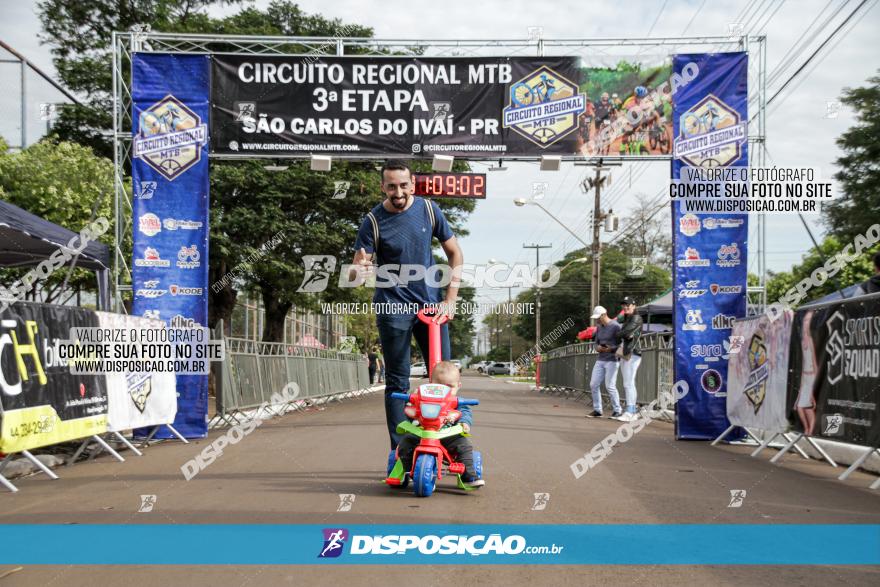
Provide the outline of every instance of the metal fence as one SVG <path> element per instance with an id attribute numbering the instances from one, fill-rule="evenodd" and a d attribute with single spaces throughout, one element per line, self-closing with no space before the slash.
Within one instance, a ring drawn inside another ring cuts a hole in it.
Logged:
<path id="1" fill-rule="evenodd" d="M 226 357 L 220 367 L 217 379 L 215 420 L 230 423 L 235 419 L 234 413 L 256 408 L 265 402 L 269 402 L 273 393 L 280 394 L 289 382 L 295 382 L 299 387 L 298 400 L 313 400 L 320 398 L 344 397 L 370 387 L 366 361 L 363 356 L 281 343 L 269 343 L 237 338 L 224 338 Z"/>
<path id="2" fill-rule="evenodd" d="M 595 342 L 587 342 L 553 349 L 542 355 L 540 367 L 540 388 L 545 391 L 552 392 L 579 398 L 590 395 L 590 374 L 598 356 L 595 347 Z M 641 335 L 642 360 L 636 375 L 637 401 L 640 405 L 645 405 L 658 398 L 661 390 L 670 390 L 673 383 L 673 336 L 671 332 Z M 617 389 L 623 399 L 623 387 L 619 372 Z"/>

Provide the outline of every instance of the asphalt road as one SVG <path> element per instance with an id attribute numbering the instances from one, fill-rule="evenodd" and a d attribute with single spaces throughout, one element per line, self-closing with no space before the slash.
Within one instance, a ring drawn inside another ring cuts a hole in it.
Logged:
<path id="1" fill-rule="evenodd" d="M 529 385 L 467 375 L 460 395 L 482 400 L 474 410 L 473 442 L 483 453 L 487 486 L 465 495 L 444 479 L 430 500 L 382 485 L 388 443 L 381 392 L 267 421 L 190 481 L 184 480 L 179 467 L 222 432 L 213 432 L 207 441 L 161 444 L 120 464 L 105 457 L 58 471 L 63 479 L 53 482 L 42 476 L 16 480 L 19 494 L 0 494 L 0 523 L 197 524 L 201 523 L 310 524 L 527 523 L 531 524 L 718 523 L 880 523 L 880 494 L 866 489 L 871 478 L 858 472 L 843 484 L 835 479 L 838 472 L 821 463 L 787 454 L 780 467 L 768 463 L 772 450 L 752 459 L 746 446 L 710 447 L 706 442 L 674 442 L 670 423 L 653 422 L 578 480 L 569 466 L 620 424 L 609 419 L 586 419 L 586 404 L 532 392 Z M 29 566 L 0 579 L 0 587 L 23 585 L 167 584 L 172 585 L 313 585 L 335 582 L 356 585 L 387 585 L 391 583 L 502 585 L 784 585 L 880 585 L 878 567 L 622 566 L 466 566 L 347 566 L 329 567 L 229 566 L 214 567 Z M 138 513 L 143 493 L 158 496 L 153 512 Z M 729 508 L 731 489 L 748 491 L 741 508 Z M 351 511 L 338 512 L 339 494 L 356 495 Z M 535 493 L 551 494 L 545 509 L 535 510 Z M 108 548 L 142 548 L 146 545 L 104 545 Z M 755 544 L 755 548 L 788 548 L 792 546 Z M 1 576 L 13 566 L 0 566 Z"/>

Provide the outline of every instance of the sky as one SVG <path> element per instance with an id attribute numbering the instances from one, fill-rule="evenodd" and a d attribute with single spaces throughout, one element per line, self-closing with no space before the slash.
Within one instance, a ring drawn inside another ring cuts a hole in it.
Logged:
<path id="1" fill-rule="evenodd" d="M 735 0 L 722 3 L 702 0 L 556 1 L 497 0 L 474 1 L 374 0 L 305 0 L 297 2 L 304 11 L 372 27 L 378 39 L 525 39 L 531 27 L 542 27 L 544 39 L 726 36 L 732 23 L 742 22 L 747 32 L 767 36 L 768 96 L 772 96 L 804 60 L 858 4 L 860 0 Z M 771 165 L 818 168 L 824 178 L 835 173 L 834 160 L 841 155 L 834 141 L 855 122 L 852 111 L 834 106 L 844 88 L 860 86 L 880 69 L 880 52 L 876 37 L 880 22 L 877 0 L 868 0 L 868 12 L 856 17 L 826 49 L 768 108 L 767 145 Z M 553 246 L 541 251 L 541 264 L 555 262 L 582 245 L 536 206 L 514 207 L 513 199 L 531 196 L 533 182 L 547 182 L 548 188 L 542 204 L 570 228 L 589 242 L 587 223 L 593 200 L 578 187 L 591 168 L 565 163 L 559 172 L 540 171 L 536 163 L 507 163 L 507 170 L 488 173 L 487 197 L 467 220 L 469 235 L 459 239 L 467 262 L 479 264 L 493 259 L 509 263 L 535 263 L 535 252 L 522 246 L 533 243 Z M 50 75 L 55 76 L 48 46 L 40 44 L 35 0 L 0 0 L 4 16 L 0 24 L 0 38 Z M 602 202 L 624 220 L 639 193 L 653 197 L 668 183 L 669 167 L 665 162 L 630 163 L 612 170 L 612 184 Z M 769 215 L 767 225 L 767 259 L 769 270 L 786 270 L 799 261 L 812 244 L 797 215 Z M 0 63 L 0 80 L 8 91 L 0 93 L 0 133 L 15 145 L 19 140 L 19 71 L 16 65 Z M 28 76 L 28 143 L 37 138 L 46 123 L 39 120 L 39 103 L 59 100 L 58 94 L 33 74 Z M 795 54 L 795 66 L 780 74 L 780 64 L 815 20 L 814 30 L 829 16 L 832 22 L 804 52 Z M 621 55 L 631 56 L 638 50 L 557 49 L 547 54 L 577 54 L 590 63 L 603 64 Z M 478 301 L 507 300 L 507 290 L 483 289 Z M 648 61 L 662 59 L 671 49 L 653 46 L 640 56 Z M 805 217 L 818 239 L 823 231 L 820 214 Z M 757 271 L 755 254 L 750 256 L 750 271 Z M 486 48 L 481 55 L 499 54 L 498 49 Z M 227 14 L 236 10 L 224 7 L 215 14 Z M 486 165 L 474 164 L 473 171 L 482 171 Z M 263 8 L 269 1 L 251 2 Z"/>

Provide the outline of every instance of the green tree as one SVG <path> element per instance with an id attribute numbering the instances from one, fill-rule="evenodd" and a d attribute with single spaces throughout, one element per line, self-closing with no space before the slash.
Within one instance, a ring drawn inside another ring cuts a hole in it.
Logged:
<path id="1" fill-rule="evenodd" d="M 449 331 L 452 358 L 462 358 L 471 355 L 475 330 L 475 321 L 473 313 L 460 313 L 455 316 L 454 320 L 450 322 Z M 468 304 L 473 304 L 475 299 L 476 291 L 473 287 L 465 286 L 459 289 L 459 301 Z"/>
<path id="2" fill-rule="evenodd" d="M 856 235 L 865 233 L 868 228 L 880 220 L 880 135 L 880 75 L 868 79 L 869 86 L 845 90 L 841 101 L 855 110 L 857 123 L 838 138 L 837 143 L 844 154 L 835 161 L 840 168 L 835 177 L 839 182 L 843 195 L 825 206 L 825 221 L 831 234 L 842 243 L 852 242 Z"/>
<path id="3" fill-rule="evenodd" d="M 556 346 L 576 339 L 576 333 L 590 324 L 590 291 L 592 263 L 571 262 L 587 255 L 584 248 L 570 253 L 556 264 L 561 270 L 559 281 L 554 286 L 543 288 L 541 294 L 541 323 L 542 337 L 571 318 L 575 322 L 557 339 Z M 671 276 L 669 271 L 651 264 L 647 264 L 643 276 L 629 276 L 630 256 L 615 246 L 609 246 L 602 251 L 599 302 L 614 316 L 620 308 L 620 300 L 627 295 L 633 296 L 640 305 L 668 290 L 671 286 Z M 535 341 L 536 316 L 519 316 L 514 330 L 526 340 Z M 535 289 L 519 294 L 517 301 L 536 302 Z"/>
<path id="4" fill-rule="evenodd" d="M 814 247 L 804 256 L 802 261 L 788 272 L 771 273 L 767 285 L 767 293 L 768 303 L 775 302 L 790 289 L 806 278 L 810 277 L 815 270 L 823 266 L 826 261 L 843 249 L 846 243 L 833 236 L 828 236 L 821 242 L 818 252 Z M 880 250 L 880 244 L 876 244 L 873 248 L 864 252 L 859 258 L 847 264 L 831 279 L 827 280 L 821 285 L 810 289 L 802 303 L 822 297 L 853 284 L 863 282 L 873 274 L 872 254 Z"/>
<path id="5" fill-rule="evenodd" d="M 98 239 L 112 248 L 114 236 L 112 204 L 113 200 L 113 164 L 106 159 L 95 155 L 90 148 L 73 143 L 40 141 L 17 153 L 8 152 L 5 144 L 0 138 L 0 191 L 3 199 L 38 216 L 75 232 L 79 232 L 95 219 L 103 216 L 111 227 Z M 70 288 L 94 291 L 96 287 L 94 275 L 91 271 L 75 270 L 68 283 Z M 58 288 L 64 280 L 65 271 L 56 271 L 45 283 L 41 293 L 45 301 L 57 301 Z M 124 254 L 131 251 L 131 235 L 123 241 Z M 13 270 L 5 276 L 4 281 L 16 279 L 21 270 Z"/>

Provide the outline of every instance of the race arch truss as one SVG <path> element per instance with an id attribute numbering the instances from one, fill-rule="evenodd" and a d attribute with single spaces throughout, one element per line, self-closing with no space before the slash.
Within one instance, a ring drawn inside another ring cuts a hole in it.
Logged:
<path id="1" fill-rule="evenodd" d="M 132 229 L 132 203 L 126 190 L 127 170 L 131 169 L 133 123 L 132 118 L 131 65 L 133 53 L 257 55 L 278 54 L 307 57 L 359 55 L 376 56 L 393 54 L 430 57 L 539 56 L 575 55 L 607 66 L 616 64 L 617 58 L 666 59 L 677 53 L 701 53 L 743 51 L 749 52 L 749 165 L 766 166 L 767 45 L 765 35 L 678 37 L 661 38 L 509 39 L 390 39 L 335 37 L 304 37 L 177 34 L 143 31 L 113 32 L 112 86 L 113 90 L 114 197 L 115 228 L 112 291 L 115 311 L 124 311 L 123 292 L 131 291 L 131 268 L 121 246 L 125 234 Z M 750 272 L 759 275 L 759 286 L 749 288 L 749 303 L 762 307 L 766 305 L 766 223 L 764 215 L 758 215 L 750 239 L 757 253 L 750 260 Z M 669 155 L 651 155 L 625 158 L 634 165 L 644 165 L 652 161 L 670 161 Z M 592 164 L 601 161 L 598 157 L 566 156 L 563 160 Z M 538 161 L 538 157 L 500 157 L 505 161 Z M 252 155 L 244 156 L 216 155 L 211 158 L 257 158 Z M 602 162 L 624 159 L 614 155 L 601 157 Z M 410 159 L 412 155 L 388 155 Z M 347 157 L 333 155 L 339 160 Z"/>

